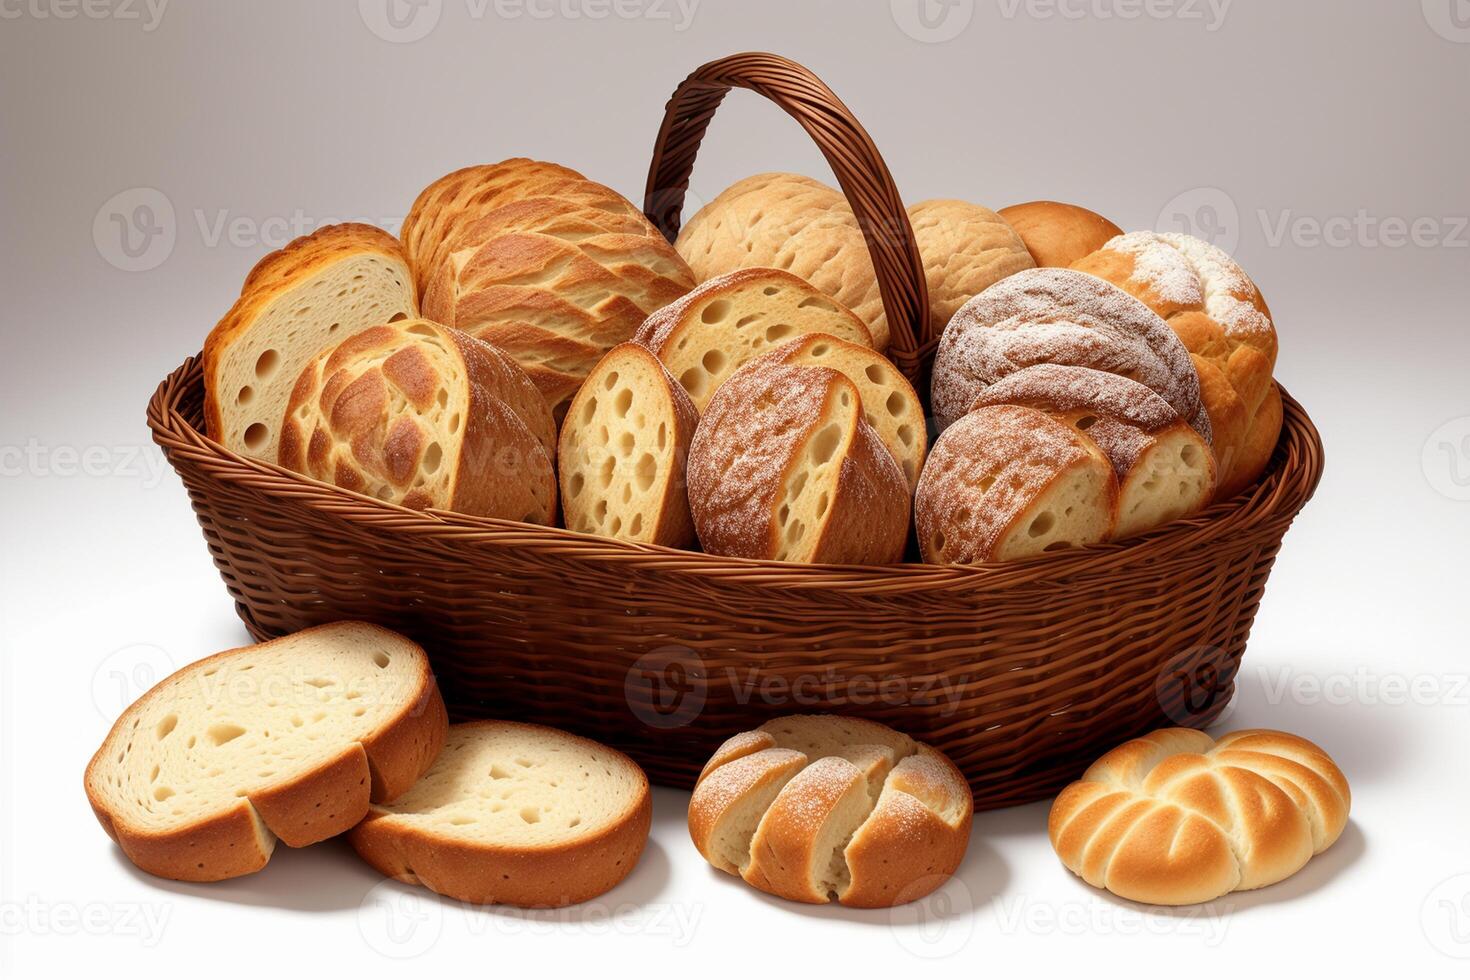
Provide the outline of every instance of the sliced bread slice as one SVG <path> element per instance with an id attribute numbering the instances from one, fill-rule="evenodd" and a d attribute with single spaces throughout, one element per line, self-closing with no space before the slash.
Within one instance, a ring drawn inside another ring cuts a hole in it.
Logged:
<path id="1" fill-rule="evenodd" d="M 576 395 L 561 429 L 558 466 L 565 522 L 568 529 L 626 540 L 682 548 L 694 541 L 694 531 L 689 512 L 685 475 L 689 446 L 698 422 L 698 413 L 684 390 L 647 348 L 630 343 L 617 346 L 598 363 Z"/>
<path id="2" fill-rule="evenodd" d="M 160 682 L 122 714 L 85 771 L 85 789 L 95 814 L 129 859 L 148 873 L 178 880 L 211 881 L 247 874 L 265 866 L 278 838 L 291 846 L 304 846 L 347 831 L 366 815 L 370 801 L 390 800 L 407 790 L 437 756 L 448 728 L 445 709 L 423 650 L 402 636 L 369 624 L 342 622 L 310 629 L 258 645 L 229 650 L 194 663 Z"/>
<path id="3" fill-rule="evenodd" d="M 393 236 L 368 224 L 329 225 L 263 258 L 247 277 L 238 300 L 207 338 L 203 350 L 206 428 L 209 436 L 237 454 L 276 463 L 283 414 L 292 388 L 306 363 L 331 342 L 340 341 L 369 327 L 419 315 L 413 281 L 404 251 Z"/>
<path id="4" fill-rule="evenodd" d="M 759 354 L 804 334 L 823 333 L 869 348 L 875 346 L 867 327 L 854 313 L 797 276 L 779 269 L 749 268 L 714 277 L 646 319 L 633 339 L 653 352 L 686 389 L 700 412 L 704 411 L 717 388 L 746 361 Z"/>
<path id="5" fill-rule="evenodd" d="M 381 873 L 461 901 L 527 907 L 556 907 L 586 901 L 612 888 L 632 870 L 643 850 L 651 823 L 651 795 L 645 773 L 622 753 L 587 739 L 542 726 L 503 721 L 482 721 L 451 726 L 441 757 L 417 785 L 394 803 L 375 806 L 348 838 L 361 857 Z"/>

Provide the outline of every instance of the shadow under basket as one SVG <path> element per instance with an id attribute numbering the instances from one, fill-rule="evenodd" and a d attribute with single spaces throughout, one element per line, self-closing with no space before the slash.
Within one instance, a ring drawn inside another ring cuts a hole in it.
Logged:
<path id="1" fill-rule="evenodd" d="M 339 619 L 363 619 L 403 632 L 426 647 L 454 718 L 502 717 L 553 725 L 597 739 L 630 753 L 656 782 L 688 788 L 721 740 L 778 715 L 819 710 L 853 714 L 887 723 L 949 753 L 970 781 L 979 809 L 1045 798 L 1115 743 L 1165 724 L 1208 725 L 1226 703 L 1270 569 L 1286 529 L 1316 488 L 1322 469 L 1322 443 L 1303 409 L 1288 396 L 1281 442 L 1263 479 L 1235 499 L 1136 539 L 1006 565 L 842 567 L 747 561 L 626 543 L 516 522 L 405 510 L 235 455 L 202 435 L 202 370 L 192 358 L 161 383 L 148 407 L 149 428 L 187 489 L 217 567 L 250 634 L 261 640 Z"/>

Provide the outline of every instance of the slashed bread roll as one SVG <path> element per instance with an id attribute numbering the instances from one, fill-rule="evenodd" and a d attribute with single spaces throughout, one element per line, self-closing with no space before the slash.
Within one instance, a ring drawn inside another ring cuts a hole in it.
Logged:
<path id="1" fill-rule="evenodd" d="M 1327 754 L 1308 740 L 1279 731 L 1243 730 L 1214 739 L 1200 730 L 1163 729 L 1125 743 L 1104 755 L 1056 798 L 1049 815 L 1049 839 L 1064 865 L 1089 883 L 1127 899 L 1153 905 L 1180 905 L 1211 901 L 1233 891 L 1264 887 L 1289 877 L 1337 840 L 1347 824 L 1351 794 L 1345 776 Z"/>
<path id="2" fill-rule="evenodd" d="M 691 796 L 688 815 L 690 834 L 698 850 L 712 865 L 768 893 L 799 902 L 880 908 L 917 900 L 939 888 L 958 867 L 966 851 L 974 811 L 970 790 L 962 775 L 944 754 L 884 725 L 860 719 L 828 715 L 801 715 L 778 718 L 727 740 L 706 765 Z"/>
<path id="3" fill-rule="evenodd" d="M 939 335 L 956 311 L 975 295 L 1014 273 L 1034 267 L 1035 263 L 1021 238 L 1001 216 L 987 208 L 961 200 L 933 199 L 909 206 L 908 213 L 927 278 L 931 325 L 934 336 Z"/>
<path id="4" fill-rule="evenodd" d="M 856 315 L 800 278 L 778 269 L 750 268 L 716 276 L 647 318 L 634 336 L 634 341 L 650 349 L 681 383 L 702 412 L 724 380 L 750 358 L 799 336 L 821 332 L 864 347 L 874 346 L 867 328 Z"/>
<path id="5" fill-rule="evenodd" d="M 703 415 L 691 445 L 688 478 L 690 507 L 700 542 L 708 553 L 803 563 L 881 564 L 899 561 L 906 541 L 910 499 L 902 471 L 864 416 L 861 392 L 843 373 L 826 367 L 783 364 L 768 355 L 747 363 L 720 387 Z"/>
<path id="6" fill-rule="evenodd" d="M 1199 381 L 1187 350 L 1167 324 L 1144 304 L 1103 279 L 1068 269 L 1042 268 L 1017 273 L 977 295 L 955 314 L 942 335 L 934 363 L 931 396 L 937 423 L 942 430 L 963 415 L 985 387 L 1018 370 L 1039 363 L 1069 364 L 1107 371 L 1143 383 L 1161 396 L 1186 420 L 1208 438 L 1209 418 L 1201 404 Z"/>
<path id="7" fill-rule="evenodd" d="M 815 179 L 791 173 L 772 172 L 754 175 L 739 181 L 724 190 L 685 223 L 674 246 L 700 282 L 740 269 L 756 267 L 776 268 L 795 274 L 857 315 L 867 325 L 875 349 L 885 352 L 889 343 L 889 329 L 868 247 L 855 214 L 841 192 Z"/>
<path id="8" fill-rule="evenodd" d="M 1112 465 L 1096 444 L 1074 428 L 1032 408 L 1007 404 L 978 408 L 945 430 L 934 446 L 919 483 L 914 505 L 919 542 L 925 562 L 967 564 L 1015 560 L 1105 541 L 1114 531 L 1118 486 Z"/>
<path id="9" fill-rule="evenodd" d="M 689 447 L 700 416 L 686 393 L 651 352 L 631 342 L 614 348 L 592 371 L 571 404 L 560 433 L 558 467 L 565 524 L 569 529 L 632 541 L 684 548 L 694 541 L 694 531 L 687 500 L 686 471 Z"/>
<path id="10" fill-rule="evenodd" d="M 1068 267 L 1081 258 L 1091 253 L 1122 232 L 1120 228 L 1105 217 L 1080 206 L 1050 201 L 1034 201 L 1001 209 L 999 214 L 1017 233 L 1039 267 Z"/>
<path id="11" fill-rule="evenodd" d="M 847 342 L 825 334 L 810 334 L 785 344 L 764 356 L 772 362 L 793 365 L 814 365 L 839 370 L 857 387 L 861 395 L 864 418 L 878 435 L 902 470 L 911 492 L 917 483 L 927 446 L 927 430 L 923 406 L 908 379 L 882 355 L 868 347 Z"/>
<path id="12" fill-rule="evenodd" d="M 439 508 L 548 525 L 556 513 L 555 428 L 549 410 L 532 384 L 514 362 L 489 345 L 422 318 L 370 328 L 321 353 L 303 368 L 284 415 L 279 464 L 316 479 L 409 508 Z"/>
<path id="13" fill-rule="evenodd" d="M 247 276 L 239 298 L 206 339 L 202 354 L 205 391 L 204 411 L 207 435 L 235 453 L 274 462 L 278 452 L 281 417 L 295 381 L 306 362 L 331 342 L 353 335 L 366 327 L 418 315 L 415 290 L 404 251 L 393 236 L 368 224 L 328 225 L 263 258 Z"/>
<path id="14" fill-rule="evenodd" d="M 1039 364 L 1011 374 L 985 389 L 972 407 L 1011 404 L 1035 408 L 1072 427 L 1096 444 L 1110 461 L 1120 484 L 1117 521 L 1111 536 L 1119 540 L 1196 512 L 1209 503 L 1214 492 L 1214 463 L 1211 448 L 1197 432 L 1182 421 L 1170 405 L 1145 386 L 1117 375 L 1081 367 Z"/>
<path id="15" fill-rule="evenodd" d="M 442 752 L 424 777 L 399 799 L 375 805 L 347 838 L 361 857 L 382 874 L 464 902 L 550 908 L 586 901 L 611 889 L 630 873 L 643 851 L 651 824 L 651 794 L 645 773 L 622 753 L 590 740 L 542 726 L 505 721 L 480 721 L 451 726 Z"/>
<path id="16" fill-rule="evenodd" d="M 1272 378 L 1277 352 L 1277 337 L 1267 304 L 1254 283 L 1228 254 L 1208 242 L 1184 234 L 1137 232 L 1116 237 L 1097 251 L 1079 260 L 1073 267 L 1101 277 L 1130 292 L 1167 321 L 1190 352 L 1199 376 L 1201 392 L 1215 435 L 1215 446 L 1221 472 L 1219 494 L 1223 500 L 1241 491 L 1261 474 L 1273 453 L 1282 422 L 1281 398 Z"/>
<path id="17" fill-rule="evenodd" d="M 123 712 L 86 769 L 85 789 L 97 819 L 135 865 L 154 875 L 184 881 L 215 881 L 255 872 L 266 865 L 278 839 L 297 848 L 346 832 L 366 815 L 370 803 L 393 799 L 408 791 L 438 755 L 447 731 L 446 711 L 424 651 L 406 638 L 367 623 L 342 622 L 310 629 L 261 644 L 226 651 L 193 663 L 161 681 Z"/>

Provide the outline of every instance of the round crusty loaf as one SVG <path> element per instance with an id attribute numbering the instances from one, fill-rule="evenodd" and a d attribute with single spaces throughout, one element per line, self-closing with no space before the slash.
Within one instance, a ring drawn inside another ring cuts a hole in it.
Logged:
<path id="1" fill-rule="evenodd" d="M 857 218 L 842 193 L 810 177 L 780 172 L 753 175 L 730 186 L 692 216 L 682 229 L 674 246 L 701 282 L 741 268 L 764 267 L 781 269 L 797 275 L 856 314 L 868 327 L 875 349 L 885 352 L 889 343 L 889 329 L 870 254 Z"/>
<path id="2" fill-rule="evenodd" d="M 971 298 L 997 282 L 1017 272 L 1034 267 L 1035 263 L 1022 240 L 1005 220 L 988 208 L 958 200 L 937 199 L 920 202 L 907 209 L 927 278 L 931 328 L 935 336 L 939 335 L 956 311 Z"/>
<path id="3" fill-rule="evenodd" d="M 1103 216 L 1079 206 L 1049 201 L 1034 201 L 1001 209 L 999 214 L 1016 232 L 1039 267 L 1068 267 L 1121 233 L 1121 229 Z"/>
<path id="4" fill-rule="evenodd" d="M 699 539 L 706 552 L 721 555 L 805 563 L 884 564 L 899 561 L 906 543 L 910 496 L 901 469 L 864 416 L 861 392 L 844 374 L 826 367 L 785 365 L 766 355 L 746 364 L 721 386 L 702 417 L 691 445 L 688 474 L 689 502 Z"/>
<path id="5" fill-rule="evenodd" d="M 1167 324 L 1137 299 L 1102 279 L 1072 270 L 1049 268 L 1022 271 L 980 293 L 959 310 L 945 329 L 936 354 L 932 383 L 932 407 L 941 431 L 965 413 L 983 388 L 1018 370 L 1039 363 L 1071 364 L 1115 373 L 1147 385 L 1167 401 L 1179 415 L 1208 437 L 1210 423 L 1200 401 L 1199 381 L 1187 350 Z"/>
<path id="6" fill-rule="evenodd" d="M 1110 462 L 1098 447 L 1081 432 L 1033 408 L 1007 404 L 978 408 L 944 431 L 931 452 L 918 486 L 914 505 L 918 538 L 925 562 L 967 564 L 1015 560 L 1105 541 L 1112 533 L 1116 518 L 1117 480 Z"/>
<path id="7" fill-rule="evenodd" d="M 1127 899 L 1154 905 L 1183 905 L 1209 901 L 1233 891 L 1258 888 L 1288 878 L 1338 839 L 1347 821 L 1351 795 L 1345 777 L 1328 756 L 1312 742 L 1287 733 L 1263 730 L 1236 731 L 1217 740 L 1195 729 L 1163 729 L 1123 744 L 1104 755 L 1056 798 L 1049 816 L 1049 838 L 1065 866 L 1088 882 Z"/>
<path id="8" fill-rule="evenodd" d="M 372 803 L 392 799 L 408 791 L 439 753 L 447 728 L 447 715 L 424 651 L 406 638 L 366 623 L 343 622 L 313 628 L 257 645 L 229 650 L 191 664 L 158 683 L 122 713 L 86 769 L 84 788 L 98 820 L 132 862 L 149 873 L 176 880 L 215 881 L 255 872 L 266 865 L 278 839 L 297 848 L 343 833 L 361 820 Z"/>
<path id="9" fill-rule="evenodd" d="M 374 325 L 418 315 L 414 286 L 403 249 L 391 235 L 368 224 L 328 225 L 263 258 L 247 276 L 239 298 L 206 339 L 202 355 L 205 391 L 204 414 L 208 436 L 235 453 L 274 462 L 278 453 L 281 417 L 301 368 L 325 346 Z"/>
<path id="10" fill-rule="evenodd" d="M 542 726 L 505 721 L 480 721 L 450 726 L 443 751 L 421 780 L 396 801 L 373 806 L 347 838 L 361 857 L 382 874 L 465 902 L 549 908 L 586 901 L 611 889 L 630 873 L 644 849 L 651 822 L 651 794 L 645 773 L 622 753 L 590 740 Z"/>
<path id="11" fill-rule="evenodd" d="M 813 333 L 828 334 L 865 347 L 873 347 L 870 333 L 858 316 L 795 275 L 778 269 L 750 268 L 716 276 L 646 318 L 633 340 L 651 350 L 680 382 L 702 412 L 722 382 L 749 359 L 792 338 Z"/>
<path id="12" fill-rule="evenodd" d="M 1137 232 L 1117 237 L 1097 251 L 1079 260 L 1073 267 L 1107 279 L 1141 300 L 1169 323 L 1191 353 L 1200 381 L 1201 393 L 1211 421 L 1221 473 L 1219 497 L 1230 498 L 1254 481 L 1265 467 L 1275 447 L 1281 424 L 1281 399 L 1272 379 L 1277 352 L 1277 339 L 1269 310 L 1257 287 L 1227 253 L 1208 242 L 1183 234 Z"/>
<path id="13" fill-rule="evenodd" d="M 560 433 L 558 467 L 565 524 L 569 529 L 632 541 L 684 548 L 694 541 L 694 531 L 689 513 L 685 477 L 689 446 L 700 417 L 691 400 L 655 356 L 645 348 L 632 343 L 616 346 L 592 371 L 571 404 Z"/>
<path id="14" fill-rule="evenodd" d="M 940 887 L 957 868 L 966 852 L 973 813 L 971 793 L 962 775 L 944 754 L 882 724 L 826 714 L 782 717 L 726 740 L 705 767 L 691 796 L 688 818 L 691 837 L 702 855 L 718 869 L 739 876 L 758 889 L 790 900 L 818 904 L 836 901 L 851 907 L 884 908 L 916 900 Z"/>
<path id="15" fill-rule="evenodd" d="M 427 320 L 411 320 L 370 328 L 317 355 L 301 373 L 284 416 L 279 464 L 307 476 L 409 508 L 435 508 L 542 524 L 550 524 L 556 512 L 555 429 L 549 410 L 529 380 L 514 362 L 487 344 Z"/>
<path id="16" fill-rule="evenodd" d="M 1076 366 L 1037 364 L 1010 375 L 983 390 L 972 407 L 1012 404 L 1038 409 L 1078 431 L 1097 445 L 1111 462 L 1119 482 L 1118 514 L 1111 538 L 1123 539 L 1198 511 L 1208 504 L 1214 492 L 1214 463 L 1210 445 L 1161 398 L 1146 386 L 1117 375 Z"/>

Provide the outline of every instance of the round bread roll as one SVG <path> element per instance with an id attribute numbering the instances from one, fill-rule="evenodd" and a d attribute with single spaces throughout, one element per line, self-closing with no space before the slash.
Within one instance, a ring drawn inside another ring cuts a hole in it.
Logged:
<path id="1" fill-rule="evenodd" d="M 1207 242 L 1184 234 L 1139 232 L 1119 236 L 1073 266 L 1112 282 L 1141 300 L 1171 325 L 1193 357 L 1204 402 L 1210 416 L 1221 474 L 1218 496 L 1230 498 L 1255 481 L 1269 461 L 1280 431 L 1280 397 L 1272 379 L 1277 352 L 1277 339 L 1269 310 L 1257 287 L 1227 253 Z"/>
<path id="2" fill-rule="evenodd" d="M 1007 376 L 984 390 L 971 408 L 1008 404 L 1033 407 L 1076 429 L 1098 446 L 1111 462 L 1119 482 L 1118 515 L 1112 538 L 1123 539 L 1196 512 L 1208 504 L 1214 492 L 1214 463 L 1211 448 L 1197 432 L 1182 421 L 1171 406 L 1146 386 L 1117 375 L 1076 366 L 1037 364 Z"/>
<path id="3" fill-rule="evenodd" d="M 1200 402 L 1199 380 L 1186 348 L 1164 321 L 1139 301 L 1102 279 L 1072 270 L 1049 268 L 1019 272 L 976 296 L 957 312 L 942 334 L 933 369 L 931 403 L 941 431 L 965 413 L 985 387 L 1018 370 L 1039 363 L 1069 364 L 1107 371 L 1143 383 L 1164 398 L 1179 414 L 1209 439 L 1209 420 Z"/>
<path id="4" fill-rule="evenodd" d="M 1032 408 L 1008 404 L 978 408 L 946 430 L 934 446 L 919 483 L 914 505 L 919 542 L 925 562 L 963 565 L 1010 561 L 1104 541 L 1113 533 L 1119 487 L 1112 465 L 1096 444 L 1074 428 Z"/>
<path id="5" fill-rule="evenodd" d="M 688 480 L 690 507 L 699 539 L 706 552 L 727 556 L 807 563 L 884 564 L 900 560 L 906 543 L 910 496 L 901 469 L 865 418 L 860 390 L 843 373 L 826 367 L 785 365 L 766 356 L 746 364 L 719 388 L 700 421 L 690 448 Z"/>
<path id="6" fill-rule="evenodd" d="M 282 428 L 279 464 L 315 479 L 410 508 L 435 508 L 541 524 L 550 524 L 556 512 L 556 482 L 552 467 L 556 433 L 549 410 L 525 374 L 508 358 L 489 345 L 427 320 L 407 320 L 370 328 L 317 355 L 302 371 L 288 403 Z"/>
<path id="7" fill-rule="evenodd" d="M 1017 272 L 1035 267 L 1035 263 L 1022 240 L 1007 222 L 988 208 L 958 200 L 936 199 L 920 202 L 907 209 L 926 274 L 932 331 L 937 337 L 956 311 L 971 298 L 997 282 Z"/>
<path id="8" fill-rule="evenodd" d="M 876 350 L 888 349 L 889 331 L 876 277 L 864 236 L 850 205 L 839 191 L 812 178 L 790 173 L 762 173 L 737 181 L 702 208 L 683 227 L 674 246 L 700 282 L 739 269 L 755 267 L 779 268 L 794 273 L 856 314 L 868 327 Z"/>
<path id="9" fill-rule="evenodd" d="M 763 892 L 800 902 L 880 909 L 916 900 L 940 887 L 959 866 L 967 848 L 973 813 L 972 796 L 963 776 L 945 755 L 882 724 L 826 714 L 781 717 L 726 740 L 703 770 L 691 797 L 688 818 L 691 837 L 702 855 L 716 868 L 740 877 Z"/>
<path id="10" fill-rule="evenodd" d="M 866 326 L 856 315 L 797 276 L 779 269 L 751 268 L 716 276 L 648 317 L 634 336 L 634 341 L 650 349 L 679 381 L 702 412 L 722 382 L 749 359 L 794 337 L 814 333 L 831 335 L 870 348 L 873 342 Z"/>
<path id="11" fill-rule="evenodd" d="M 686 494 L 685 466 L 699 414 L 687 395 L 653 354 L 635 343 L 616 346 L 593 370 L 571 404 L 560 433 L 558 467 L 565 525 L 572 530 L 637 542 L 685 548 L 695 540 Z"/>
<path id="12" fill-rule="evenodd" d="M 1049 201 L 1036 201 L 1004 208 L 998 213 L 1017 233 L 1039 267 L 1069 267 L 1077 260 L 1091 253 L 1122 232 L 1115 224 L 1100 215 L 1079 206 Z"/>
<path id="13" fill-rule="evenodd" d="M 1049 816 L 1049 837 L 1064 865 L 1089 883 L 1129 900 L 1155 905 L 1182 905 L 1210 901 L 1233 891 L 1264 887 L 1289 877 L 1338 839 L 1347 821 L 1351 794 L 1345 777 L 1329 757 L 1313 743 L 1288 733 L 1264 730 L 1237 731 L 1215 740 L 1199 730 L 1162 729 L 1109 751 L 1057 797 Z"/>

